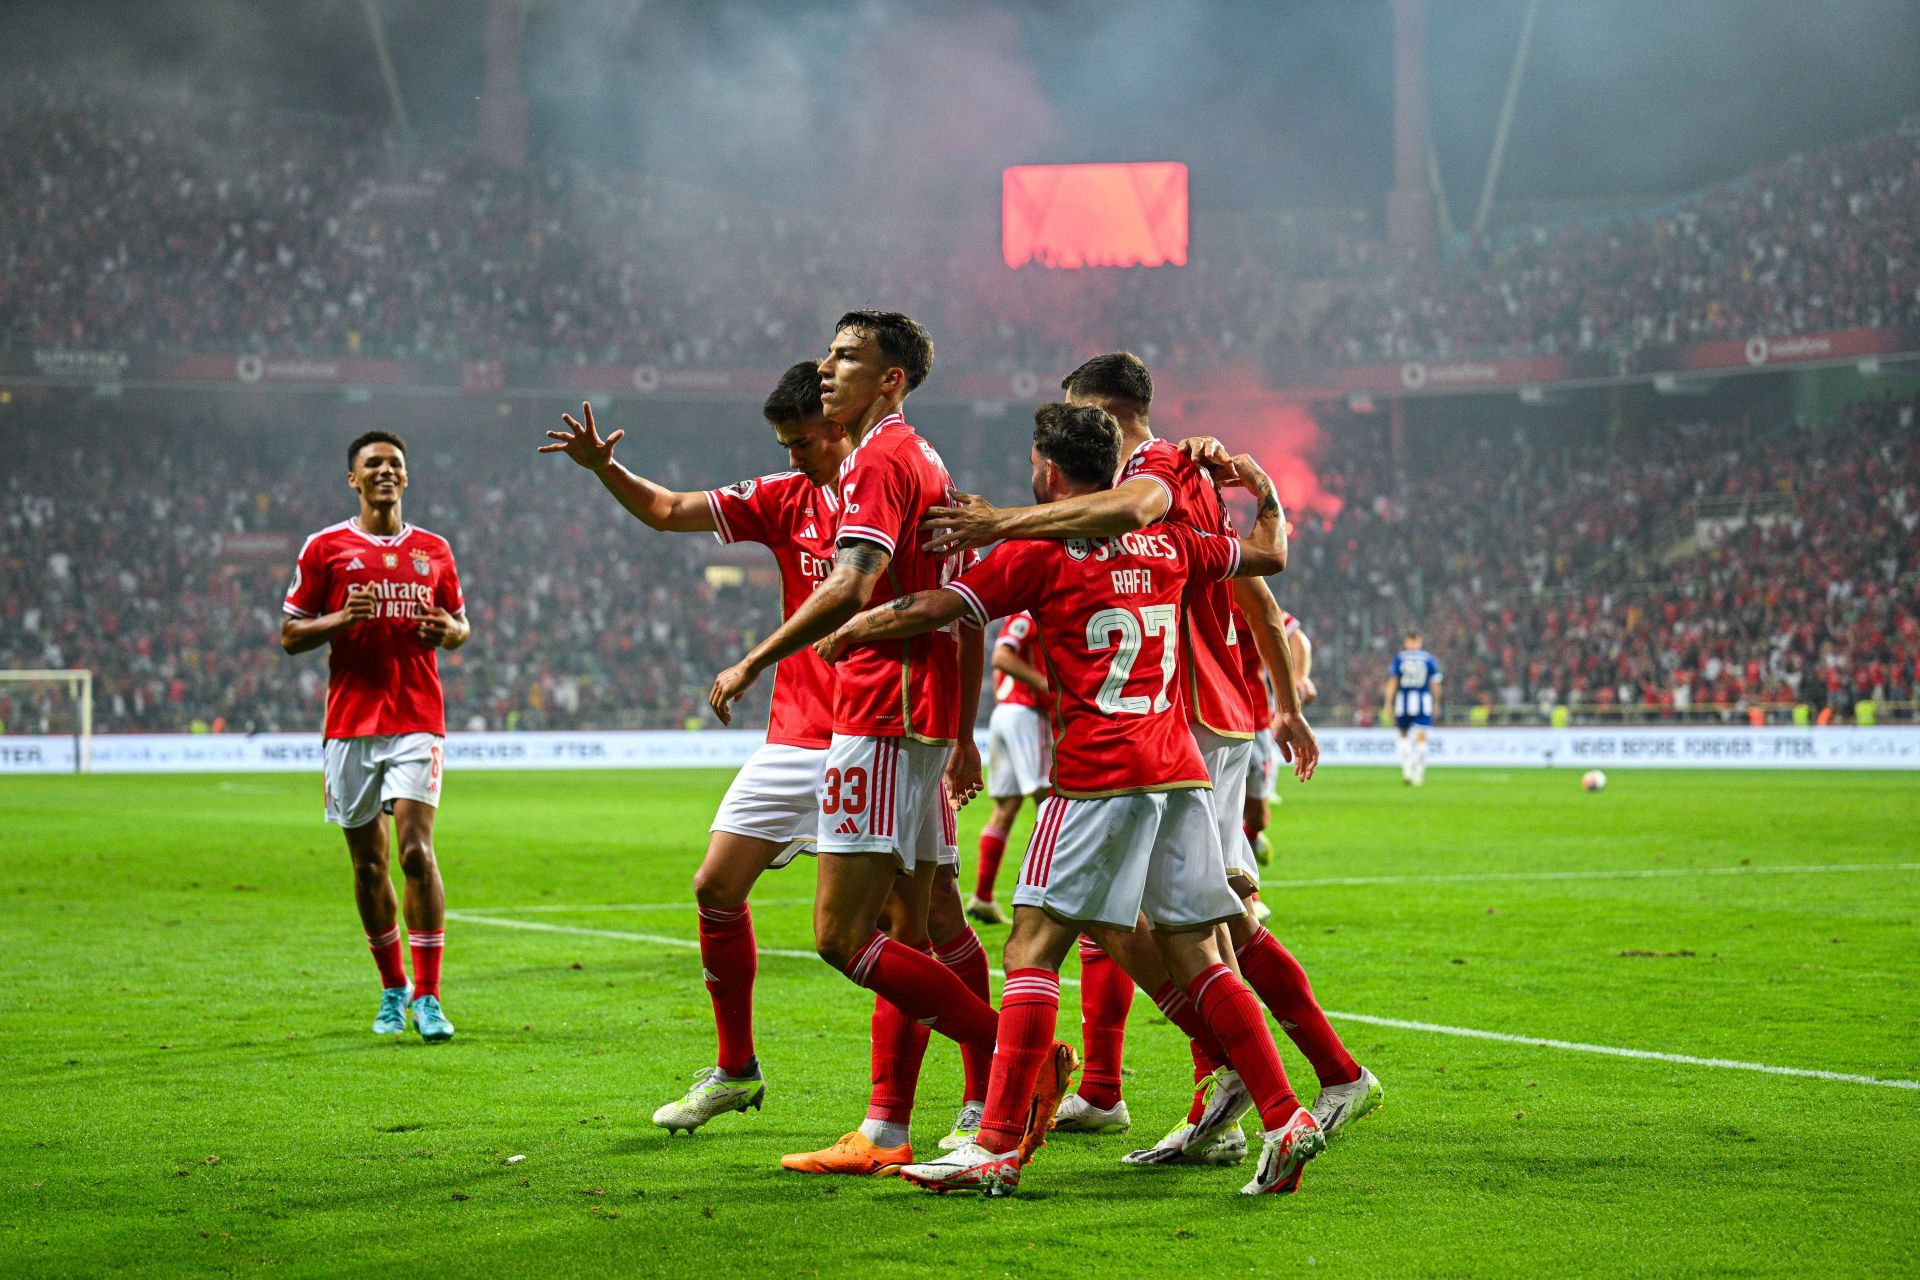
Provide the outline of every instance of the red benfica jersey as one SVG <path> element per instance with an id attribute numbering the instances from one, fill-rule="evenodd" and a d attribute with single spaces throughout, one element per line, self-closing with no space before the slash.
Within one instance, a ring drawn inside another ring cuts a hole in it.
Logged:
<path id="1" fill-rule="evenodd" d="M 1040 646 L 1037 625 L 1031 612 L 1022 612 L 1007 620 L 996 641 L 996 647 L 1004 646 L 1044 675 L 1046 671 L 1045 658 Z M 1007 674 L 997 674 L 994 685 L 995 698 L 999 703 L 1041 709 L 1040 695 L 1028 685 Z"/>
<path id="2" fill-rule="evenodd" d="M 759 543 L 772 549 L 781 577 L 781 612 L 784 621 L 831 572 L 839 501 L 831 490 L 816 488 L 799 472 L 786 472 L 744 481 L 706 493 L 717 537 L 723 543 Z M 832 728 L 833 671 L 807 646 L 776 665 L 767 742 L 817 750 L 829 747 Z"/>
<path id="3" fill-rule="evenodd" d="M 876 584 L 868 607 L 877 607 L 899 597 L 939 588 L 954 574 L 957 557 L 926 552 L 918 526 L 931 506 L 952 504 L 955 492 L 949 475 L 937 452 L 896 412 L 875 425 L 842 465 L 839 491 L 841 513 L 836 545 L 865 541 L 877 543 L 892 555 L 890 566 Z M 849 650 L 837 666 L 833 728 L 835 733 L 874 737 L 906 737 L 937 744 L 952 743 L 958 732 L 959 685 L 956 636 L 945 629 L 906 640 L 859 645 Z"/>
<path id="4" fill-rule="evenodd" d="M 1230 586 L 1198 576 L 1190 584 L 1186 607 L 1186 638 L 1189 645 L 1188 678 L 1189 709 L 1194 721 L 1225 737 L 1250 738 L 1257 728 L 1253 703 L 1244 680 L 1238 642 L 1231 615 L 1232 595 Z M 1143 443 L 1123 464 L 1118 484 L 1143 477 L 1158 483 L 1169 492 L 1170 506 L 1162 519 L 1167 524 L 1186 524 L 1201 532 L 1230 538 L 1235 532 L 1212 477 L 1171 443 L 1156 438 Z"/>
<path id="5" fill-rule="evenodd" d="M 307 619 L 343 609 L 350 584 L 372 585 L 378 614 L 334 636 L 329 645 L 329 677 L 324 736 L 329 739 L 414 733 L 444 734 L 443 692 L 437 668 L 437 648 L 417 636 L 417 609 L 438 606 L 457 616 L 464 611 L 464 600 L 449 542 L 434 533 L 405 524 L 397 535 L 379 536 L 364 532 L 350 519 L 312 534 L 303 546 L 282 608 L 288 615 Z"/>
<path id="6" fill-rule="evenodd" d="M 1232 621 L 1237 636 L 1245 685 L 1257 708 L 1264 694 L 1267 720 L 1258 727 L 1263 729 L 1269 727 L 1278 710 L 1278 701 L 1266 676 L 1265 667 L 1251 633 L 1248 621 L 1236 602 L 1232 609 Z M 1282 637 L 1290 637 L 1300 629 L 1300 622 L 1289 611 L 1281 609 Z"/>
<path id="7" fill-rule="evenodd" d="M 1008 541 L 999 546 L 980 565 L 949 584 L 980 623 L 1028 608 L 1036 618 L 1049 670 L 1055 750 L 1053 781 L 1055 793 L 1077 799 L 1210 785 L 1190 724 L 1182 694 L 1180 629 L 1183 598 L 1191 598 L 1190 584 L 1230 578 L 1240 564 L 1238 540 L 1201 533 L 1183 525 L 1164 524 L 1116 538 Z"/>

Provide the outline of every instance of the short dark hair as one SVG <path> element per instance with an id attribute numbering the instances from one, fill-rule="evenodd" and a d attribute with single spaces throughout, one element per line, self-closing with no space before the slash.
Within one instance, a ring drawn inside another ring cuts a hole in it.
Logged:
<path id="1" fill-rule="evenodd" d="M 1130 401 L 1144 408 L 1150 405 L 1154 392 L 1153 379 L 1144 362 L 1130 352 L 1116 352 L 1097 356 L 1085 362 L 1062 379 L 1061 388 L 1071 396 L 1092 397 Z"/>
<path id="2" fill-rule="evenodd" d="M 1403 639 L 1410 640 L 1418 640 L 1422 638 L 1422 633 L 1418 628 L 1408 627 L 1403 634 Z"/>
<path id="3" fill-rule="evenodd" d="M 817 361 L 802 361 L 791 366 L 785 371 L 763 405 L 763 416 L 772 426 L 793 425 L 811 421 L 822 417 L 820 368 Z"/>
<path id="4" fill-rule="evenodd" d="M 1120 460 L 1120 430 L 1114 417 L 1104 410 L 1090 407 L 1075 407 L 1062 403 L 1044 403 L 1035 410 L 1034 447 L 1041 457 L 1057 466 L 1072 481 L 1082 484 L 1094 484 L 1103 489 L 1112 487 Z"/>
<path id="5" fill-rule="evenodd" d="M 873 337 L 890 366 L 901 368 L 906 375 L 908 392 L 916 390 L 931 370 L 934 360 L 934 343 L 922 326 L 903 313 L 868 310 L 855 310 L 844 314 L 835 325 L 835 333 L 851 328 Z"/>
<path id="6" fill-rule="evenodd" d="M 372 444 L 383 443 L 392 445 L 398 449 L 404 457 L 407 451 L 407 447 L 403 439 L 396 433 L 382 429 L 371 429 L 354 438 L 348 447 L 348 458 L 350 471 L 355 464 L 361 451 Z"/>

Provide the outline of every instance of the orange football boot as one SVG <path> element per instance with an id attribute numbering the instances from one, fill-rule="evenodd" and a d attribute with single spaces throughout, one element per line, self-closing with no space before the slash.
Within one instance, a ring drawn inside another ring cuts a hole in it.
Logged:
<path id="1" fill-rule="evenodd" d="M 823 1150 L 781 1156 L 782 1168 L 804 1173 L 861 1176 L 893 1176 L 914 1159 L 910 1143 L 890 1148 L 880 1148 L 856 1129 Z"/>
<path id="2" fill-rule="evenodd" d="M 1064 1042 L 1056 1041 L 1043 1066 L 1035 1090 L 1035 1097 L 1028 1112 L 1026 1128 L 1018 1149 L 1021 1163 L 1029 1162 L 1045 1141 L 1063 1097 L 1071 1091 L 1072 1078 L 1081 1068 L 1079 1056 L 1072 1046 Z"/>

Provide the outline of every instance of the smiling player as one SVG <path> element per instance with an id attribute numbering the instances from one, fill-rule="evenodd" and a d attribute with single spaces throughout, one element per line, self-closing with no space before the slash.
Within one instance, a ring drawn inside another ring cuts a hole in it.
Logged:
<path id="1" fill-rule="evenodd" d="M 403 1034 L 410 1010 L 417 1030 L 429 1043 L 449 1040 L 455 1035 L 439 1000 L 445 912 L 444 893 L 431 841 L 440 794 L 445 727 L 436 649 L 458 649 L 471 635 L 451 547 L 444 538 L 403 522 L 400 503 L 408 482 L 404 442 L 390 431 L 364 432 L 348 446 L 348 484 L 359 496 L 359 515 L 310 535 L 303 546 L 283 605 L 282 646 L 291 655 L 329 645 L 324 774 L 326 819 L 343 828 L 354 870 L 356 904 L 383 984 L 375 1034 Z M 405 917 L 414 975 L 410 986 L 403 962 L 399 911 L 390 876 L 389 814 L 392 818 L 405 885 Z"/>

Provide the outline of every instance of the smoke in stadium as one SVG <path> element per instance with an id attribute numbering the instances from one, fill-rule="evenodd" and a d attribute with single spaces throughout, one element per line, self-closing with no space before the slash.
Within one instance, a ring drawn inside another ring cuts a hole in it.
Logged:
<path id="1" fill-rule="evenodd" d="M 455 1274 L 1237 1273 L 1902 1275 L 1913 1270 L 1920 706 L 1920 8 L 1905 0 L 1787 6 L 1739 0 L 597 0 L 13 0 L 0 17 L 0 968 L 9 995 L 0 1271 L 352 1274 L 405 1262 Z"/>

